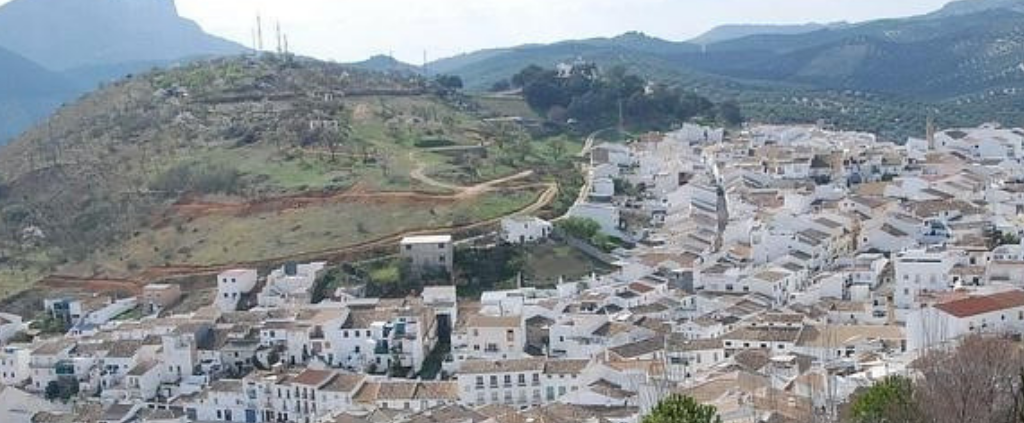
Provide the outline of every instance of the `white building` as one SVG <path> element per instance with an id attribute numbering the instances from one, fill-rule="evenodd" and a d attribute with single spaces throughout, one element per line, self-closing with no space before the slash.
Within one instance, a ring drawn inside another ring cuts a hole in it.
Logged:
<path id="1" fill-rule="evenodd" d="M 1024 334 L 1024 291 L 1014 290 L 985 295 L 978 295 L 939 304 L 911 312 L 907 324 L 909 350 L 919 350 L 942 344 L 970 334 Z"/>
<path id="2" fill-rule="evenodd" d="M 501 233 L 502 239 L 505 243 L 516 245 L 530 243 L 546 239 L 550 236 L 553 226 L 551 223 L 540 218 L 524 216 L 516 216 L 503 219 L 501 223 L 502 228 Z"/>
<path id="3" fill-rule="evenodd" d="M 30 363 L 31 357 L 31 349 L 25 345 L 6 345 L 0 352 L 0 383 L 6 386 L 17 385 L 29 379 L 31 375 Z"/>
<path id="4" fill-rule="evenodd" d="M 325 261 L 305 264 L 288 263 L 284 266 L 271 272 L 267 277 L 266 286 L 257 296 L 257 302 L 260 307 L 279 307 L 289 304 L 310 304 L 312 300 L 312 295 L 316 280 L 320 278 L 326 266 Z"/>
<path id="5" fill-rule="evenodd" d="M 451 275 L 454 269 L 454 247 L 451 235 L 437 235 L 435 236 L 419 236 L 402 238 L 400 245 L 400 256 L 404 259 L 410 260 L 413 270 L 419 272 L 426 272 L 442 270 Z"/>
<path id="6" fill-rule="evenodd" d="M 897 309 L 897 321 L 905 321 L 906 311 L 919 308 L 918 296 L 927 293 L 945 292 L 951 289 L 951 279 L 950 272 L 956 263 L 952 256 L 946 251 L 910 250 L 897 255 L 894 261 L 896 288 L 894 295 L 894 302 Z"/>
<path id="7" fill-rule="evenodd" d="M 217 294 L 214 304 L 220 311 L 232 311 L 236 310 L 239 299 L 243 296 L 249 293 L 256 287 L 257 281 L 257 271 L 254 269 L 236 269 L 223 272 L 217 276 Z"/>
<path id="8" fill-rule="evenodd" d="M 472 406 L 493 405 L 504 405 L 521 409 L 553 402 L 585 385 L 584 369 L 588 366 L 590 360 L 548 360 L 541 358 L 528 358 L 524 359 L 496 361 L 482 360 L 473 360 L 463 363 L 458 378 L 461 403 Z"/>
<path id="9" fill-rule="evenodd" d="M 453 353 L 459 361 L 471 358 L 490 359 L 506 359 L 519 358 L 525 354 L 526 340 L 525 322 L 521 315 L 499 316 L 492 316 L 480 314 L 465 316 L 466 322 L 458 328 L 453 341 Z"/>

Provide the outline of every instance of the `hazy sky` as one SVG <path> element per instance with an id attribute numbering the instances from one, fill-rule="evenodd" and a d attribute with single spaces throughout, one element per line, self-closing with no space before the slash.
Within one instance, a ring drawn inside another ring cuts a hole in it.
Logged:
<path id="1" fill-rule="evenodd" d="M 415 63 L 421 63 L 424 49 L 434 59 L 485 48 L 598 36 L 611 36 L 633 30 L 672 40 L 686 40 L 720 24 L 733 23 L 789 23 L 854 21 L 919 14 L 937 9 L 948 0 L 177 0 L 180 14 L 195 20 L 209 32 L 250 46 L 256 13 L 264 16 L 265 46 L 271 47 L 271 23 L 280 21 L 294 51 L 324 59 L 343 61 L 361 60 L 371 55 L 392 53 L 399 59 Z"/>

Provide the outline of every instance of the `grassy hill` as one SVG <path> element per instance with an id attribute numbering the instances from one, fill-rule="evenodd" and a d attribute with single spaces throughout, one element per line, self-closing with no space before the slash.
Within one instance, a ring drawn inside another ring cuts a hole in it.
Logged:
<path id="1" fill-rule="evenodd" d="M 559 147 L 560 157 L 552 158 L 550 145 L 573 145 L 573 140 L 533 137 L 523 129 L 485 123 L 482 117 L 500 115 L 459 94 L 441 93 L 420 77 L 378 73 L 313 61 L 268 59 L 220 59 L 136 76 L 111 85 L 59 110 L 55 116 L 0 151 L 0 294 L 9 294 L 44 275 L 141 279 L 164 274 L 160 269 L 214 266 L 321 256 L 409 231 L 468 227 L 524 209 L 540 211 L 556 206 L 554 181 L 571 179 L 572 166 L 567 161 L 572 149 Z M 495 147 L 491 141 L 498 136 L 514 140 Z"/>

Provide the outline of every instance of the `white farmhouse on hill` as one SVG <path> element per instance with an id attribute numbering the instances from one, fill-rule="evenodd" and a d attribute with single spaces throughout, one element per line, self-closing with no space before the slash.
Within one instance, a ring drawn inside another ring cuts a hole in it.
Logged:
<path id="1" fill-rule="evenodd" d="M 539 218 L 526 216 L 516 216 L 503 219 L 501 223 L 502 228 L 501 235 L 503 241 L 509 244 L 522 244 L 539 241 L 548 238 L 552 231 L 553 227 L 551 223 Z"/>

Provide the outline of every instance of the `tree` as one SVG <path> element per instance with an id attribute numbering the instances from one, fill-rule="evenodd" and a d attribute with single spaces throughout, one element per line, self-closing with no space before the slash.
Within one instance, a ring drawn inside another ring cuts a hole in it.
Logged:
<path id="1" fill-rule="evenodd" d="M 913 383 L 910 379 L 898 376 L 891 376 L 874 385 L 855 398 L 851 406 L 851 413 L 855 423 L 909 423 L 920 421 L 921 412 L 914 396 Z"/>
<path id="2" fill-rule="evenodd" d="M 491 86 L 490 91 L 493 92 L 503 92 L 508 91 L 512 89 L 512 83 L 507 80 L 501 80 L 496 82 Z"/>
<path id="3" fill-rule="evenodd" d="M 513 87 L 522 88 L 538 79 L 545 71 L 542 67 L 535 65 L 530 65 L 512 77 L 511 82 Z"/>
<path id="4" fill-rule="evenodd" d="M 59 400 L 66 402 L 79 393 L 79 383 L 77 379 L 73 377 L 61 377 L 56 380 L 49 382 L 45 389 L 45 398 L 50 401 Z"/>
<path id="5" fill-rule="evenodd" d="M 920 401 L 920 407 L 925 421 L 935 423 L 974 423 L 1009 422 L 1017 398 L 1021 395 L 1021 386 L 1017 384 L 1020 367 L 1021 352 L 1017 344 L 1006 339 L 993 337 L 972 336 L 963 340 L 957 348 L 949 351 L 932 351 L 917 361 L 923 381 L 915 386 L 915 395 Z"/>
<path id="6" fill-rule="evenodd" d="M 718 105 L 718 117 L 719 121 L 728 126 L 737 126 L 743 123 L 744 119 L 740 108 L 737 102 L 733 101 L 726 101 Z"/>
<path id="7" fill-rule="evenodd" d="M 645 416 L 640 423 L 721 423 L 721 418 L 717 416 L 717 409 L 713 406 L 700 404 L 691 397 L 674 394 L 662 400 L 647 416 Z"/>
<path id="8" fill-rule="evenodd" d="M 557 222 L 556 226 L 567 235 L 584 240 L 589 240 L 597 235 L 601 229 L 600 224 L 592 219 L 576 217 L 571 217 Z"/>
<path id="9" fill-rule="evenodd" d="M 335 117 L 337 124 L 337 130 L 332 134 L 328 134 L 321 137 L 330 153 L 330 160 L 332 163 L 336 162 L 336 155 L 338 148 L 346 143 L 350 140 L 352 133 L 352 116 L 349 109 L 341 108 Z"/>
<path id="10" fill-rule="evenodd" d="M 565 156 L 567 152 L 568 148 L 564 139 L 559 138 L 551 142 L 550 147 L 551 156 L 556 163 L 561 161 Z"/>
<path id="11" fill-rule="evenodd" d="M 449 75 L 443 74 L 437 76 L 436 79 L 437 84 L 446 91 L 450 92 L 454 92 L 459 90 L 463 88 L 464 86 L 463 80 L 459 76 L 455 75 Z"/>

